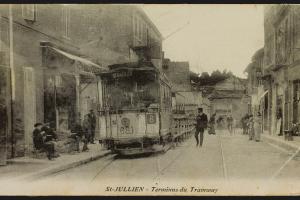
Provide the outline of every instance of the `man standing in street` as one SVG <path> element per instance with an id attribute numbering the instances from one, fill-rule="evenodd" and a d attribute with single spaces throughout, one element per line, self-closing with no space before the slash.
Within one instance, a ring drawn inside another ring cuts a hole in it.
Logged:
<path id="1" fill-rule="evenodd" d="M 95 133 L 96 121 L 96 117 L 93 110 L 90 110 L 90 114 L 89 112 L 88 117 L 90 125 L 90 132 L 91 134 L 90 139 L 90 143 L 95 144 L 94 141 Z"/>
<path id="2" fill-rule="evenodd" d="M 202 147 L 204 134 L 204 130 L 207 128 L 208 118 L 207 120 L 207 115 L 203 113 L 203 109 L 202 108 L 198 108 L 198 114 L 196 118 L 196 129 L 195 136 L 197 144 L 195 145 L 198 146 L 199 144 L 199 132 L 200 134 L 200 147 Z"/>
<path id="3" fill-rule="evenodd" d="M 248 113 L 246 114 L 242 117 L 241 122 L 243 130 L 243 133 L 241 134 L 246 135 L 248 134 L 248 128 L 247 128 L 249 116 Z"/>
<path id="4" fill-rule="evenodd" d="M 233 119 L 231 113 L 227 118 L 227 124 L 228 130 L 230 134 L 231 136 L 233 132 Z"/>

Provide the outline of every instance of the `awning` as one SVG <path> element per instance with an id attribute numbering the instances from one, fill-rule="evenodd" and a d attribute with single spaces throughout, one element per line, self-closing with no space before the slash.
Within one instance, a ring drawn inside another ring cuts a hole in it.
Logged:
<path id="1" fill-rule="evenodd" d="M 48 46 L 48 48 L 57 53 L 64 56 L 65 57 L 71 60 L 75 61 L 75 63 L 77 67 L 78 70 L 81 71 L 91 73 L 98 73 L 107 70 L 106 68 L 94 63 L 91 61 L 84 58 L 79 57 L 66 52 L 56 48 Z"/>
<path id="2" fill-rule="evenodd" d="M 252 101 L 252 105 L 259 105 L 261 100 L 268 92 L 268 90 L 267 90 L 263 92 L 258 92 L 258 94 L 252 95 L 252 99 L 251 97 Z"/>
<path id="3" fill-rule="evenodd" d="M 260 95 L 260 99 L 262 99 L 268 92 L 268 90 L 267 90 L 262 94 Z"/>

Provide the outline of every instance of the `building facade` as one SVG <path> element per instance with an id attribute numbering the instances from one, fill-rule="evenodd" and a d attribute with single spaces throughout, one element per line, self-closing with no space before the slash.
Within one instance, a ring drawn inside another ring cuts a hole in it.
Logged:
<path id="1" fill-rule="evenodd" d="M 270 123 L 270 134 L 276 134 L 277 119 L 282 117 L 283 125 L 283 130 L 291 128 L 292 123 L 300 123 L 299 114 L 299 88 L 300 70 L 299 72 L 300 54 L 299 48 L 300 42 L 300 5 L 265 5 L 264 16 L 265 40 L 264 51 L 263 74 L 264 88 L 269 92 L 270 102 L 268 108 Z M 279 113 L 283 115 L 280 117 Z"/>
<path id="2" fill-rule="evenodd" d="M 253 114 L 259 112 L 262 114 L 263 125 L 262 127 L 263 131 L 269 131 L 271 127 L 270 125 L 271 123 L 271 114 L 270 116 L 271 103 L 270 101 L 272 97 L 272 95 L 269 89 L 268 88 L 272 86 L 270 84 L 269 86 L 267 79 L 268 81 L 269 76 L 263 76 L 263 70 L 264 52 L 264 48 L 260 48 L 262 49 L 257 50 L 253 56 L 251 62 L 244 71 L 248 73 L 247 86 L 247 93 L 251 98 L 251 100 L 249 108 L 249 113 Z"/>
<path id="3" fill-rule="evenodd" d="M 1 146 L 1 156 L 9 158 L 19 156 L 24 156 L 26 151 L 32 149 L 32 133 L 34 122 L 50 122 L 57 130 L 69 131 L 76 122 L 82 119 L 89 109 L 101 109 L 101 81 L 94 73 L 107 69 L 108 65 L 117 63 L 134 62 L 141 60 L 148 60 L 153 62 L 156 67 L 161 68 L 162 64 L 162 55 L 161 48 L 162 36 L 141 8 L 136 6 L 124 5 L 53 5 L 17 4 L 13 5 L 0 5 L 0 18 L 0 50 L 1 70 L 7 72 L 5 84 L 1 84 L 1 112 L 5 112 L 5 124 L 1 130 L 2 136 L 6 138 L 6 144 Z"/>
<path id="4" fill-rule="evenodd" d="M 189 63 L 187 62 L 180 62 L 172 61 L 169 59 L 164 59 L 163 64 L 163 71 L 172 83 L 172 91 L 175 92 L 182 91 L 180 92 L 187 91 L 191 91 L 191 82 L 189 72 L 190 74 L 189 67 Z"/>
<path id="5" fill-rule="evenodd" d="M 223 81 L 219 82 L 215 85 L 212 93 L 208 97 L 211 103 L 211 114 L 217 113 L 216 114 L 217 119 L 226 119 L 227 116 L 230 115 L 238 122 L 248 111 L 249 98 L 246 92 L 246 86 L 245 81 L 241 79 L 234 76 L 232 76 Z"/>

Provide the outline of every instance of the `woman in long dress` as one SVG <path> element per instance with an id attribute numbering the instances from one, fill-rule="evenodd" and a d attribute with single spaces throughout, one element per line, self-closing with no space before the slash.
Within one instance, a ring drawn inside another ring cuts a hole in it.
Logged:
<path id="1" fill-rule="evenodd" d="M 261 129 L 262 117 L 260 112 L 257 112 L 255 116 L 254 117 L 254 124 L 255 136 L 254 138 L 256 142 L 259 142 L 260 141 Z"/>
<path id="2" fill-rule="evenodd" d="M 209 126 L 208 133 L 211 134 L 216 134 L 215 131 L 215 118 L 216 114 L 213 114 L 210 119 L 209 122 Z"/>
<path id="3" fill-rule="evenodd" d="M 252 113 L 251 115 L 250 113 L 247 125 L 248 129 L 247 127 L 248 131 L 249 137 L 249 140 L 253 140 L 254 138 L 255 131 L 254 128 L 254 121 Z"/>

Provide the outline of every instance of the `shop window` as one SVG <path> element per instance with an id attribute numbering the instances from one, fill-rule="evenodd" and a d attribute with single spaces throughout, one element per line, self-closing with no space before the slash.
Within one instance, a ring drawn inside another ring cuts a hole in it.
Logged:
<path id="1" fill-rule="evenodd" d="M 35 21 L 36 19 L 36 5 L 34 4 L 23 4 L 22 7 L 22 17 L 26 20 Z"/>

